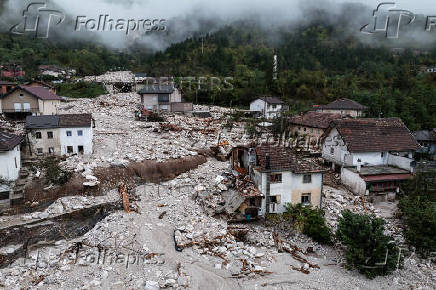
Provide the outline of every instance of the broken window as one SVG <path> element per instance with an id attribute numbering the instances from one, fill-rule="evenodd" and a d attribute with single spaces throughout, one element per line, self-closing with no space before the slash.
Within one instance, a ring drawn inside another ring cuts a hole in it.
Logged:
<path id="1" fill-rule="evenodd" d="M 49 139 L 53 139 L 53 132 L 47 132 L 47 138 Z"/>
<path id="2" fill-rule="evenodd" d="M 84 146 L 78 146 L 78 152 L 81 154 L 85 153 L 84 152 Z"/>
<path id="3" fill-rule="evenodd" d="M 49 147 L 49 151 L 48 149 L 49 154 L 54 154 L 54 147 Z"/>
<path id="4" fill-rule="evenodd" d="M 312 182 L 312 178 L 310 177 L 313 177 L 309 174 L 307 174 L 303 176 L 303 183 L 310 183 Z"/>
<path id="5" fill-rule="evenodd" d="M 43 148 L 37 148 L 37 154 L 43 154 Z"/>
<path id="6" fill-rule="evenodd" d="M 66 136 L 71 137 L 72 135 L 72 131 L 66 131 Z"/>
<path id="7" fill-rule="evenodd" d="M 67 146 L 67 153 L 69 154 L 73 153 L 73 146 Z"/>
<path id="8" fill-rule="evenodd" d="M 279 195 L 275 195 L 277 196 L 270 196 L 270 203 L 275 203 L 279 204 L 281 199 L 281 196 Z"/>
<path id="9" fill-rule="evenodd" d="M 42 133 L 40 132 L 36 132 L 35 134 L 35 138 L 38 139 L 42 139 Z"/>
<path id="10" fill-rule="evenodd" d="M 301 202 L 304 206 L 305 205 L 311 204 L 311 193 L 305 193 L 307 194 L 302 194 L 301 198 Z"/>
<path id="11" fill-rule="evenodd" d="M 282 174 L 280 173 L 273 173 L 275 174 L 271 174 L 270 177 L 270 182 L 273 183 L 281 183 L 282 181 Z"/>

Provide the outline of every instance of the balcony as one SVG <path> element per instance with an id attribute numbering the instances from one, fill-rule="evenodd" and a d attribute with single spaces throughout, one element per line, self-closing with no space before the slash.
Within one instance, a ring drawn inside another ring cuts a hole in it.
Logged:
<path id="1" fill-rule="evenodd" d="M 26 109 L 23 108 L 19 109 L 3 109 L 2 112 L 5 113 L 30 113 L 37 113 L 39 112 L 39 108 L 32 108 Z"/>

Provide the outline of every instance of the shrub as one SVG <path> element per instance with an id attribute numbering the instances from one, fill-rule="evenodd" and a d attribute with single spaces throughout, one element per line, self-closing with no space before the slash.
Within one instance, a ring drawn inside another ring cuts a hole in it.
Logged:
<path id="1" fill-rule="evenodd" d="M 331 231 L 326 224 L 326 220 L 324 216 L 324 211 L 320 209 L 304 206 L 301 204 L 294 205 L 288 204 L 286 216 L 287 215 L 293 220 L 295 228 L 304 234 L 310 237 L 314 240 L 320 243 L 325 244 L 332 244 Z"/>
<path id="2" fill-rule="evenodd" d="M 68 182 L 68 181 L 72 175 L 72 173 L 64 170 L 59 166 L 59 160 L 54 157 L 48 157 L 41 161 L 40 166 L 45 172 L 45 176 L 48 182 L 49 183 L 58 185 L 62 185 Z"/>
<path id="3" fill-rule="evenodd" d="M 81 81 L 74 83 L 67 83 L 61 84 L 57 86 L 57 93 L 60 95 L 69 97 L 74 98 L 94 98 L 107 93 L 107 92 L 103 85 L 98 83 L 86 82 Z"/>
<path id="4" fill-rule="evenodd" d="M 346 247 L 346 259 L 348 268 L 356 268 L 360 273 L 364 274 L 371 279 L 378 275 L 388 275 L 398 267 L 401 262 L 399 249 L 389 236 L 384 235 L 384 230 L 385 220 L 366 215 L 355 214 L 348 210 L 342 212 L 342 216 L 339 220 L 338 228 L 336 233 L 337 237 Z"/>

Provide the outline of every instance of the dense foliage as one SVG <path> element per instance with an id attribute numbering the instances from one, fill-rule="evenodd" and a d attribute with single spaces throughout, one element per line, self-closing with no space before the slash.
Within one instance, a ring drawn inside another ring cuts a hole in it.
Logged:
<path id="1" fill-rule="evenodd" d="M 107 92 L 103 85 L 98 83 L 80 82 L 74 83 L 66 83 L 56 86 L 57 91 L 58 95 L 74 98 L 94 98 L 107 93 Z"/>
<path id="2" fill-rule="evenodd" d="M 304 234 L 310 237 L 314 240 L 320 243 L 325 244 L 332 244 L 331 233 L 329 228 L 326 224 L 326 220 L 324 216 L 324 212 L 320 209 L 314 208 L 300 204 L 293 205 L 289 204 L 287 207 L 287 211 L 286 215 L 290 217 L 293 222 L 294 227 L 301 231 Z"/>
<path id="3" fill-rule="evenodd" d="M 415 177 L 404 189 L 406 195 L 401 198 L 400 203 L 400 207 L 402 214 L 402 218 L 406 225 L 405 236 L 408 242 L 414 246 L 421 255 L 427 256 L 432 252 L 436 252 L 436 171 L 430 172 L 418 173 Z"/>
<path id="4" fill-rule="evenodd" d="M 62 185 L 68 182 L 72 175 L 72 173 L 65 170 L 61 168 L 59 164 L 59 160 L 54 157 L 47 157 L 40 162 L 39 166 L 45 173 L 46 180 L 48 184 Z"/>
<path id="5" fill-rule="evenodd" d="M 401 262 L 399 249 L 389 236 L 384 235 L 384 228 L 385 220 L 366 215 L 355 214 L 348 210 L 344 210 L 341 219 L 340 217 L 336 236 L 346 247 L 346 257 L 347 265 L 350 269 L 354 268 L 358 269 L 360 273 L 365 274 L 369 279 L 379 275 L 386 275 L 394 271 Z"/>
<path id="6" fill-rule="evenodd" d="M 56 64 L 75 68 L 80 75 L 100 74 L 107 70 L 117 70 L 128 69 L 138 72 L 146 72 L 150 77 L 173 76 L 177 78 L 195 77 L 193 86 L 182 89 L 187 100 L 219 105 L 247 107 L 249 102 L 260 95 L 277 95 L 286 100 L 294 112 L 300 112 L 309 108 L 314 104 L 324 104 L 339 98 L 350 98 L 368 106 L 368 117 L 401 117 L 411 130 L 436 127 L 436 74 L 422 73 L 426 66 L 436 66 L 436 50 L 406 50 L 400 54 L 395 53 L 382 42 L 375 46 L 369 46 L 350 36 L 341 36 L 340 28 L 314 24 L 291 29 L 264 30 L 255 25 L 228 26 L 201 38 L 195 36 L 180 43 L 174 44 L 164 51 L 153 53 L 141 46 L 133 46 L 122 52 L 117 52 L 98 45 L 86 43 L 58 43 L 19 37 L 0 36 L 0 63 L 18 63 L 23 65 L 30 76 L 34 76 L 38 64 Z M 273 54 L 278 54 L 278 79 L 273 79 Z M 200 90 L 195 89 L 199 77 L 208 77 L 209 84 Z M 232 89 L 224 85 L 224 77 L 232 77 Z M 221 84 L 211 85 L 210 77 L 219 77 Z"/>

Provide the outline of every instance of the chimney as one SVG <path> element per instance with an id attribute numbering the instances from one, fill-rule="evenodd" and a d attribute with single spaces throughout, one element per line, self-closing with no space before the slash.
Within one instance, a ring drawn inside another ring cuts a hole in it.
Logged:
<path id="1" fill-rule="evenodd" d="M 361 171 L 361 161 L 360 157 L 357 161 L 357 173 L 360 173 Z"/>
<path id="2" fill-rule="evenodd" d="M 265 169 L 269 170 L 271 168 L 270 165 L 270 157 L 268 152 L 266 155 L 266 162 Z"/>

